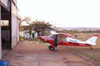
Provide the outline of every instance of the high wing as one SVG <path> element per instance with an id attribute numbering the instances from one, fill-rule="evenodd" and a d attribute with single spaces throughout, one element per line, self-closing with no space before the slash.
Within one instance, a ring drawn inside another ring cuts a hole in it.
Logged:
<path id="1" fill-rule="evenodd" d="M 86 44 L 92 45 L 96 45 L 96 41 L 98 37 L 98 35 L 94 35 L 86 41 L 85 42 L 80 40 L 69 37 L 65 38 L 65 41 L 77 43 Z"/>
<path id="2" fill-rule="evenodd" d="M 51 30 L 50 33 L 52 34 L 47 37 L 53 37 L 53 35 L 63 35 L 67 37 L 75 38 L 75 37 L 69 34 L 63 33 L 58 33 L 55 31 Z"/>
<path id="3" fill-rule="evenodd" d="M 52 30 L 50 31 L 51 35 L 58 34 L 56 31 Z"/>

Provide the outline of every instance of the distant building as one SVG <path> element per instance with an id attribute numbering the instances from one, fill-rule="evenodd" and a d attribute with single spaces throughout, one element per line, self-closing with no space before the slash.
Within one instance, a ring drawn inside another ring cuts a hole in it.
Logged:
<path id="1" fill-rule="evenodd" d="M 18 14 L 17 10 L 18 12 L 17 4 L 17 0 L 0 0 L 0 25 L 1 23 L 0 28 L 0 59 L 2 59 L 2 56 L 4 52 L 4 50 L 10 50 L 14 48 L 19 40 L 18 37 L 19 39 L 19 33 L 18 35 L 19 27 Z"/>
<path id="2" fill-rule="evenodd" d="M 25 24 L 24 26 L 20 26 L 19 33 L 20 37 L 27 38 L 33 38 L 37 39 L 38 38 L 38 34 L 34 29 L 31 31 L 31 35 L 30 36 L 30 31 L 28 27 L 30 26 L 28 25 L 26 26 Z"/>

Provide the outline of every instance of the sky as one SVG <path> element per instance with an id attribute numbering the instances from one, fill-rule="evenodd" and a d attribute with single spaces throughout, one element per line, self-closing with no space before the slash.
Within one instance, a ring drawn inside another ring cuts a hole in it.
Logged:
<path id="1" fill-rule="evenodd" d="M 49 22 L 54 25 L 58 27 L 100 27 L 100 0 L 17 0 L 17 3 L 19 11 L 19 15 L 23 18 L 25 16 L 29 16 L 33 19 L 31 20 L 43 20 L 47 22 Z"/>

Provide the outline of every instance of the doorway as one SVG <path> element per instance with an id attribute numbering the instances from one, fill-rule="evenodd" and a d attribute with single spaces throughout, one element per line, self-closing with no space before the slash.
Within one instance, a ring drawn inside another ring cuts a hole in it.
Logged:
<path id="1" fill-rule="evenodd" d="M 2 50 L 4 56 L 11 48 L 11 11 L 7 11 L 6 9 L 1 6 L 1 36 Z"/>

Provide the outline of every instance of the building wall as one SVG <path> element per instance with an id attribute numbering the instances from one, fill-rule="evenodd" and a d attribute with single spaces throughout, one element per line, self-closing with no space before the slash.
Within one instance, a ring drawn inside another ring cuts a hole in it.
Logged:
<path id="1" fill-rule="evenodd" d="M 1 22 L 0 25 L 0 60 L 2 56 L 2 52 L 1 43 Z M 0 23 L 1 21 L 1 5 L 0 7 Z"/>
<path id="2" fill-rule="evenodd" d="M 9 13 L 10 11 L 10 6 L 11 8 L 11 48 L 14 48 L 19 40 L 18 38 L 19 36 L 19 22 L 17 18 L 18 14 L 16 5 L 17 1 L 18 0 L 12 0 L 16 3 L 15 4 L 11 1 L 7 0 L 0 0 L 0 6 L 2 5 Z M 2 46 L 1 41 L 1 24 L 0 26 L 0 60 L 2 57 L 2 47 L 1 44 Z M 1 19 L 1 7 L 0 8 L 0 21 Z M 11 2 L 11 6 L 10 4 Z"/>
<path id="3" fill-rule="evenodd" d="M 3 6 L 7 11 L 10 12 L 10 7 L 11 7 L 11 37 L 13 37 L 11 38 L 11 48 L 13 48 L 14 46 L 16 46 L 17 42 L 19 41 L 18 38 L 19 37 L 18 32 L 19 32 L 19 25 L 18 25 L 19 23 L 18 23 L 18 19 L 17 19 L 18 13 L 17 13 L 17 7 L 16 7 L 17 0 L 13 0 L 13 2 L 9 0 L 0 0 L 0 21 L 1 21 L 1 6 Z M 2 58 L 2 44 L 1 44 L 1 25 L 0 25 L 0 60 Z M 12 3 L 15 2 L 15 3 Z M 10 4 L 12 4 L 10 5 Z M 0 23 L 0 24 L 2 24 Z"/>
<path id="4" fill-rule="evenodd" d="M 18 29 L 19 29 L 18 25 L 18 21 L 17 17 L 18 15 L 16 6 L 12 3 L 11 4 L 11 13 L 12 13 L 11 17 L 12 21 L 11 19 L 12 24 L 11 28 L 12 26 L 12 49 L 15 45 L 16 47 L 16 45 L 18 41 L 18 35 L 19 37 L 18 33 Z"/>

